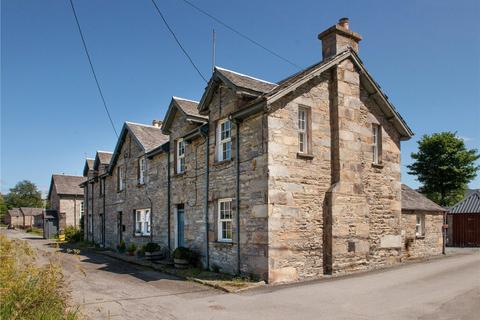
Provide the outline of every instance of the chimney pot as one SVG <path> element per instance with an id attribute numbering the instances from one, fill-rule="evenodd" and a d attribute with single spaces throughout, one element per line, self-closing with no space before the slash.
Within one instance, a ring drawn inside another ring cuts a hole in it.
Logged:
<path id="1" fill-rule="evenodd" d="M 345 17 L 340 19 L 337 23 L 319 34 L 318 37 L 322 42 L 322 56 L 324 60 L 342 52 L 348 49 L 351 49 L 358 53 L 359 43 L 362 39 L 361 35 L 349 29 L 349 19 Z"/>
<path id="2" fill-rule="evenodd" d="M 339 18 L 339 22 L 338 24 L 342 27 L 348 30 L 349 28 L 349 18 L 345 17 L 344 17 L 340 19 Z"/>
<path id="3" fill-rule="evenodd" d="M 161 127 L 162 123 L 162 121 L 160 120 L 153 120 L 152 122 L 152 126 L 159 127 Z"/>

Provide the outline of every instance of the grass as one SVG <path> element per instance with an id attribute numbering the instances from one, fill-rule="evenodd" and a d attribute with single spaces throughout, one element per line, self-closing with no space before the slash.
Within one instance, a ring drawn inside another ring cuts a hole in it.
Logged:
<path id="1" fill-rule="evenodd" d="M 0 319 L 20 319 L 31 320 L 35 319 L 50 320 L 62 319 L 71 320 L 79 319 L 79 315 L 76 309 L 71 307 L 68 303 L 69 297 L 61 269 L 60 265 L 56 262 L 51 260 L 43 266 L 38 266 L 36 253 L 25 241 L 15 240 L 10 240 L 4 235 L 0 235 Z"/>
<path id="2" fill-rule="evenodd" d="M 31 233 L 36 235 L 43 236 L 43 229 L 42 229 L 35 227 L 31 227 L 26 230 L 27 233 Z"/>

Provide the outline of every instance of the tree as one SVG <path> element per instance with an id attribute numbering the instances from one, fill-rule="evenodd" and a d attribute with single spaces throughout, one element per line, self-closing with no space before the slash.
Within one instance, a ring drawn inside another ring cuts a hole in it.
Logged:
<path id="1" fill-rule="evenodd" d="M 7 211 L 7 207 L 5 203 L 3 195 L 0 192 L 0 222 L 3 222 L 4 216 L 5 215 Z"/>
<path id="2" fill-rule="evenodd" d="M 448 132 L 443 132 L 430 135 L 424 135 L 418 143 L 419 149 L 417 153 L 412 153 L 411 156 L 414 161 L 411 165 L 407 166 L 410 174 L 416 175 L 419 182 L 423 184 L 420 191 L 432 200 L 443 206 L 448 206 L 452 205 L 462 198 L 465 190 L 468 183 L 475 178 L 480 167 L 475 163 L 480 157 L 476 149 L 467 149 L 462 139 L 457 137 L 456 133 Z"/>
<path id="3" fill-rule="evenodd" d="M 6 195 L 5 200 L 6 205 L 9 209 L 13 208 L 22 207 L 36 207 L 40 208 L 43 207 L 43 202 L 41 197 L 41 193 L 38 189 L 36 185 L 30 181 L 26 180 L 16 183 L 15 187 L 11 188 L 9 194 Z"/>

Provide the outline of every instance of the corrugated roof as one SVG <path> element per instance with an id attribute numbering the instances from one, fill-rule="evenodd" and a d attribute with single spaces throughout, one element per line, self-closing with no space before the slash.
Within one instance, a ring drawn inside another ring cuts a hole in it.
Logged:
<path id="1" fill-rule="evenodd" d="M 22 207 L 20 208 L 20 209 L 24 216 L 33 216 L 42 215 L 43 213 L 43 208 L 24 207 Z"/>
<path id="2" fill-rule="evenodd" d="M 477 191 L 472 193 L 464 199 L 449 209 L 448 213 L 456 214 L 465 213 L 479 213 L 480 215 L 480 191 Z"/>
<path id="3" fill-rule="evenodd" d="M 52 180 L 49 193 L 49 198 L 52 188 L 54 184 L 56 189 L 57 194 L 68 195 L 84 195 L 83 189 L 79 185 L 87 179 L 83 176 L 55 175 L 52 175 Z"/>
<path id="4" fill-rule="evenodd" d="M 401 192 L 402 200 L 402 210 L 423 211 L 428 211 L 443 212 L 447 210 L 443 208 L 420 193 L 414 190 L 406 185 L 402 184 L 401 188 L 402 194 Z"/>

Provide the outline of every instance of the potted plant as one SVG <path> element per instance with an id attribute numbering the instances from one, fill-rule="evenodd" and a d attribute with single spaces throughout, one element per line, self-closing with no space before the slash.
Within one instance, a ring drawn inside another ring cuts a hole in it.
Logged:
<path id="1" fill-rule="evenodd" d="M 122 240 L 118 246 L 117 244 L 117 249 L 120 253 L 124 253 L 126 249 L 126 245 L 124 240 Z"/>
<path id="2" fill-rule="evenodd" d="M 130 243 L 127 249 L 128 255 L 132 256 L 134 255 L 137 248 L 135 244 L 134 243 Z"/>
<path id="3" fill-rule="evenodd" d="M 150 242 L 145 245 L 143 249 L 145 253 L 145 256 L 148 257 L 155 255 L 159 255 L 161 253 L 160 250 L 161 249 L 159 245 L 156 243 Z"/>
<path id="4" fill-rule="evenodd" d="M 174 265 L 176 268 L 183 269 L 187 268 L 193 258 L 193 253 L 190 249 L 183 247 L 177 247 L 174 251 L 173 253 Z"/>

